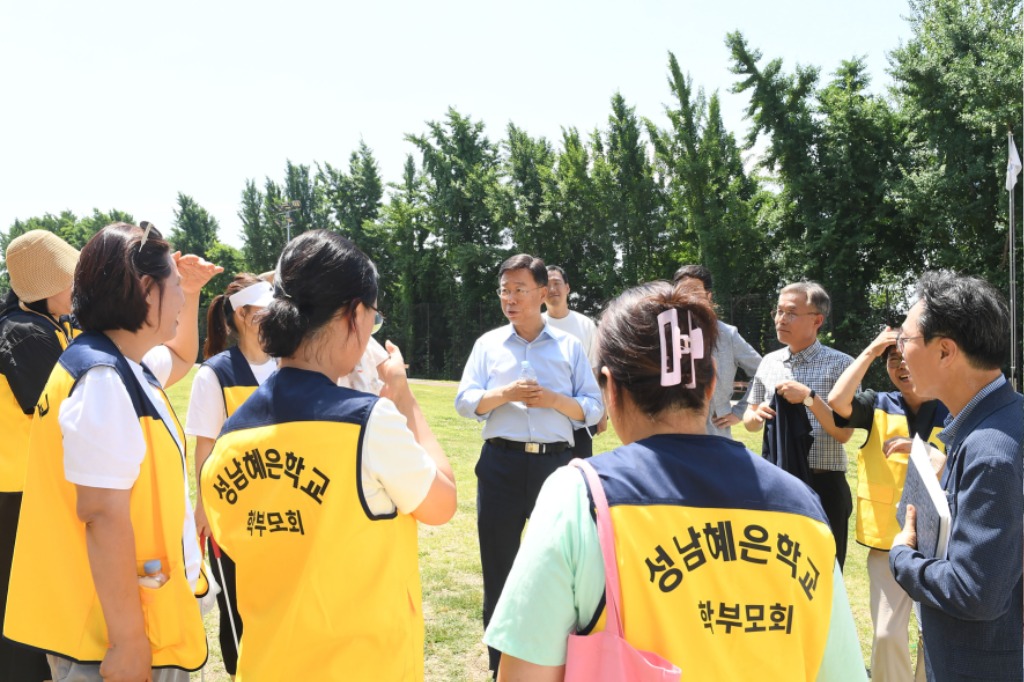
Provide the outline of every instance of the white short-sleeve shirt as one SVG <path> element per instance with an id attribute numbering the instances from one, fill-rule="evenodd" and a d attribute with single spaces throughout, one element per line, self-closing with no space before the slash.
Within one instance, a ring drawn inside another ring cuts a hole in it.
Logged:
<path id="1" fill-rule="evenodd" d="M 376 403 L 369 416 L 363 441 L 361 479 L 363 494 L 370 512 L 378 516 L 389 514 L 397 510 L 407 514 L 413 512 L 425 499 L 436 476 L 437 465 L 415 438 L 408 427 L 406 418 L 400 413 L 392 401 L 382 398 Z"/>
<path id="2" fill-rule="evenodd" d="M 368 343 L 366 348 L 358 363 L 351 373 L 337 381 L 338 385 L 373 394 L 379 396 L 384 384 L 377 371 L 377 367 L 389 357 L 387 350 L 372 337 Z"/>
<path id="3" fill-rule="evenodd" d="M 186 435 L 216 439 L 227 417 L 222 389 L 216 374 L 210 367 L 203 365 L 198 370 L 193 381 L 185 428 Z M 277 369 L 277 360 L 272 358 L 261 364 L 248 363 L 258 385 L 262 385 Z"/>
<path id="4" fill-rule="evenodd" d="M 125 490 L 132 488 L 138 476 L 146 451 L 145 439 L 128 392 L 116 371 L 110 367 L 101 366 L 90 369 L 79 381 L 74 391 L 61 405 L 58 417 L 63 437 L 65 478 L 71 483 L 89 487 Z M 183 541 L 187 577 L 194 588 L 199 576 L 201 557 L 189 493 L 188 477 L 185 468 L 184 444 L 180 441 L 174 419 L 161 391 L 150 384 L 145 377 L 141 365 L 129 359 L 128 362 L 141 385 L 147 390 L 162 420 L 175 440 L 182 455 L 185 509 Z M 169 377 L 173 361 L 169 349 L 159 345 L 146 354 L 142 361 L 163 385 Z"/>

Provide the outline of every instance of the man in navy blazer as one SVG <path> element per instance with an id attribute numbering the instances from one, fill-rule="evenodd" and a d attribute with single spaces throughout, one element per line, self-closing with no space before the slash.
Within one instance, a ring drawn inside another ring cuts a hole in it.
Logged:
<path id="1" fill-rule="evenodd" d="M 1024 495 L 1024 397 L 1014 392 L 999 370 L 1009 353 L 1009 313 L 1003 297 L 984 280 L 941 272 L 926 273 L 917 284 L 917 300 L 903 323 L 897 343 L 919 396 L 940 399 L 951 412 L 940 438 L 946 444 L 947 460 L 941 481 L 951 509 L 951 531 L 946 559 L 929 558 L 916 550 L 916 514 L 908 510 L 905 527 L 894 540 L 889 563 L 897 582 L 920 604 L 928 680 L 1022 680 L 1024 641 L 1022 634 L 1022 570 Z"/>

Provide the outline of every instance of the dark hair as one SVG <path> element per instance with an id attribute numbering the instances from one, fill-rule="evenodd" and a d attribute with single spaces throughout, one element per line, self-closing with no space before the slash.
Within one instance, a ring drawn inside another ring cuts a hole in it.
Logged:
<path id="1" fill-rule="evenodd" d="M 24 305 L 28 309 L 41 314 L 50 315 L 47 303 L 47 299 L 42 299 L 29 303 L 21 301 L 13 289 L 10 289 L 0 301 L 0 312 L 13 307 L 18 307 L 19 303 Z"/>
<path id="2" fill-rule="evenodd" d="M 238 331 L 234 318 L 234 309 L 230 300 L 230 296 L 252 285 L 263 281 L 251 273 L 238 273 L 230 282 L 223 293 L 214 297 L 209 306 L 207 316 L 207 334 L 203 349 L 204 359 L 208 359 L 226 349 L 229 336 L 237 337 Z"/>
<path id="3" fill-rule="evenodd" d="M 546 272 L 549 273 L 553 271 L 558 273 L 561 277 L 564 283 L 568 286 L 569 281 L 563 268 L 557 265 L 546 265 Z"/>
<path id="4" fill-rule="evenodd" d="M 663 280 L 640 285 L 628 290 L 609 303 L 602 315 L 597 334 L 599 364 L 606 366 L 618 385 L 628 392 L 633 402 L 641 412 L 652 417 L 672 408 L 700 411 L 706 403 L 705 393 L 716 375 L 712 354 L 718 337 L 717 317 L 705 299 Z M 686 312 L 691 313 L 695 325 L 702 330 L 704 341 L 704 358 L 695 361 L 696 387 L 688 390 L 683 383 L 669 387 L 661 387 L 661 332 L 657 320 L 658 314 L 671 308 L 677 309 L 685 334 Z M 600 381 L 603 388 L 608 379 L 601 373 Z"/>
<path id="5" fill-rule="evenodd" d="M 131 224 L 120 222 L 108 225 L 95 234 L 83 248 L 75 271 L 72 298 L 72 307 L 80 325 L 85 331 L 101 331 L 121 329 L 131 332 L 139 331 L 145 323 L 150 309 L 146 299 L 150 289 L 142 281 L 142 276 L 149 276 L 162 295 L 167 278 L 174 272 L 169 258 L 170 248 L 155 227 L 151 227 L 148 237 L 142 247 L 143 229 Z"/>
<path id="6" fill-rule="evenodd" d="M 501 264 L 498 274 L 499 279 L 505 272 L 523 269 L 530 270 L 536 285 L 541 286 L 546 286 L 548 281 L 547 274 L 547 269 L 542 259 L 526 254 L 518 254 L 507 259 Z"/>
<path id="7" fill-rule="evenodd" d="M 677 285 L 682 280 L 687 278 L 696 279 L 701 281 L 706 291 L 712 291 L 713 287 L 713 279 L 711 271 L 703 265 L 689 264 L 680 267 L 674 274 L 673 280 Z"/>
<path id="8" fill-rule="evenodd" d="M 952 339 L 965 355 L 970 365 L 977 369 L 999 369 L 1009 354 L 1009 313 L 1007 304 L 1001 293 L 985 280 L 975 277 L 959 275 L 947 270 L 923 273 L 917 284 L 916 295 L 923 304 L 918 324 L 926 343 L 937 336 Z"/>
<path id="9" fill-rule="evenodd" d="M 359 302 L 371 307 L 375 305 L 378 293 L 377 269 L 372 262 L 351 240 L 323 229 L 304 232 L 286 245 L 279 260 L 274 280 L 274 299 L 260 315 L 260 339 L 264 351 L 273 357 L 288 357 L 294 354 L 302 342 L 316 335 L 318 331 L 341 311 L 351 313 Z"/>

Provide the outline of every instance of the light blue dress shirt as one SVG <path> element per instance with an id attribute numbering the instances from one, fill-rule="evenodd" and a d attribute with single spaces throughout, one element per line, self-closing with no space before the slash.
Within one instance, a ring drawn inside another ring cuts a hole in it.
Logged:
<path id="1" fill-rule="evenodd" d="M 578 339 L 547 324 L 533 342 L 527 342 L 516 333 L 513 325 L 509 324 L 486 333 L 477 340 L 466 364 L 455 401 L 455 407 L 460 415 L 486 422 L 482 434 L 484 440 L 497 437 L 515 441 L 544 443 L 565 442 L 574 444 L 572 430 L 597 424 L 604 412 L 600 391 L 585 351 Z M 584 421 L 572 420 L 553 408 L 528 408 L 517 402 L 506 403 L 485 414 L 477 415 L 475 410 L 487 390 L 513 383 L 519 378 L 521 363 L 527 359 L 535 369 L 540 386 L 573 398 L 580 404 L 584 414 Z"/>

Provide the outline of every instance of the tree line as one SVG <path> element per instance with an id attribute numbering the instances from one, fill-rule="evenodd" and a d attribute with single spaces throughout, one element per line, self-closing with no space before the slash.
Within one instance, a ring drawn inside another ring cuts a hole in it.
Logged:
<path id="1" fill-rule="evenodd" d="M 620 92 L 612 95 L 606 124 L 590 131 L 565 126 L 556 141 L 535 136 L 511 123 L 494 139 L 481 122 L 454 108 L 405 139 L 414 147 L 398 180 L 385 183 L 371 148 L 362 140 L 344 165 L 286 163 L 283 179 L 246 180 L 240 199 L 241 251 L 218 241 L 218 221 L 186 194 L 179 193 L 170 240 L 176 248 L 219 262 L 227 271 L 207 286 L 206 298 L 222 291 L 230 272 L 272 270 L 289 232 L 326 228 L 347 235 L 374 259 L 380 270 L 387 336 L 400 345 L 416 376 L 457 378 L 477 335 L 504 322 L 495 293 L 497 265 L 508 255 L 525 251 L 564 267 L 573 290 L 572 307 L 596 317 L 605 302 L 633 283 L 670 277 L 680 263 L 704 263 L 714 272 L 721 314 L 762 350 L 773 346 L 774 334 L 768 314 L 781 284 L 803 278 L 820 281 L 834 298 L 829 340 L 854 354 L 906 308 L 908 288 L 922 270 L 941 266 L 984 277 L 1006 291 L 1009 259 L 1007 196 L 1004 187 L 1008 129 L 1020 134 L 1022 69 L 1021 0 L 911 0 L 909 40 L 888 54 L 894 85 L 885 93 L 872 92 L 864 61 L 854 56 L 826 77 L 815 67 L 768 60 L 738 32 L 727 34 L 735 92 L 748 94 L 750 128 L 741 141 L 723 125 L 719 96 L 695 85 L 673 53 L 668 53 L 665 127 L 637 113 Z M 30 228 L 50 229 L 78 247 L 107 222 L 132 219 L 126 212 L 98 211 L 80 218 L 68 212 L 15 221 L 0 239 L 0 247 Z M 766 151 L 756 160 L 749 152 L 761 137 Z"/>

